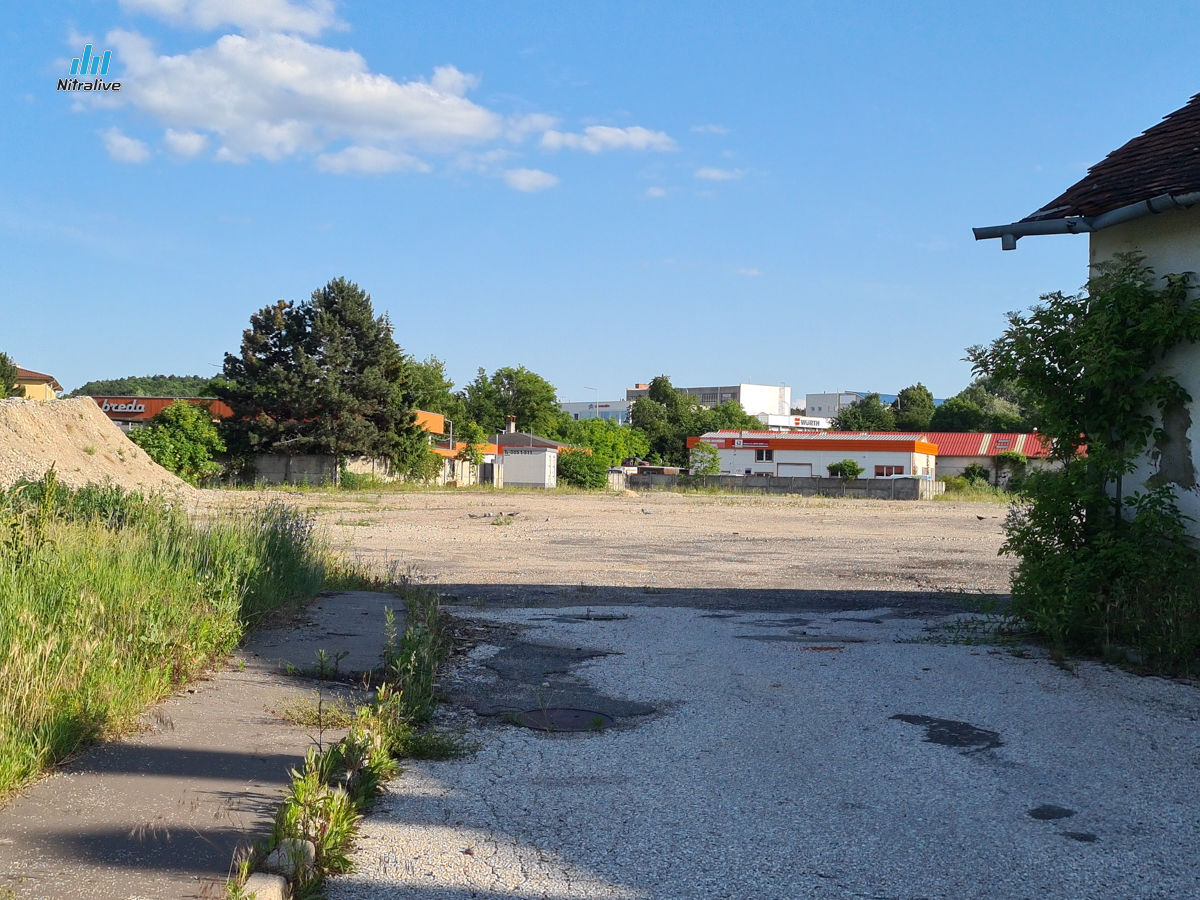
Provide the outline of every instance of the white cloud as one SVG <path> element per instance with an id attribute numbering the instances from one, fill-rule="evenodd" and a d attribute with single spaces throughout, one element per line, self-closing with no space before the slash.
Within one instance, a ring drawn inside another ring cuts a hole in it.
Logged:
<path id="1" fill-rule="evenodd" d="M 501 137 L 505 124 L 501 116 L 461 96 L 476 80 L 451 66 L 437 68 L 431 81 L 398 82 L 386 76 L 371 73 L 361 55 L 314 44 L 293 36 L 271 33 L 256 37 L 225 35 L 210 46 L 174 56 L 158 56 L 147 39 L 136 33 L 115 30 L 106 37 L 126 67 L 120 99 L 173 129 L 215 134 L 220 144 L 216 158 L 239 162 L 256 155 L 274 161 L 299 153 L 318 153 L 337 140 L 445 151 Z"/>
<path id="2" fill-rule="evenodd" d="M 308 0 L 299 4 L 287 0 L 120 0 L 121 9 L 131 13 L 143 13 L 176 25 L 183 25 L 209 30 L 229 25 L 249 33 L 268 32 L 282 32 L 315 36 L 328 28 L 342 25 L 335 17 L 333 0 Z"/>
<path id="3" fill-rule="evenodd" d="M 645 196 L 652 198 L 661 198 L 667 196 L 667 192 L 664 188 L 655 186 L 648 188 L 645 192 Z"/>
<path id="4" fill-rule="evenodd" d="M 150 151 L 145 142 L 125 135 L 117 127 L 112 127 L 102 132 L 103 141 L 106 149 L 112 159 L 118 162 L 135 164 L 145 162 L 150 156 Z"/>
<path id="5" fill-rule="evenodd" d="M 729 133 L 729 129 L 723 126 L 715 124 L 705 124 L 703 125 L 692 126 L 690 130 L 695 133 L 725 135 Z"/>
<path id="6" fill-rule="evenodd" d="M 322 154 L 316 158 L 316 165 L 319 170 L 337 174 L 381 174 L 397 171 L 414 171 L 427 172 L 432 170 L 429 165 L 410 155 L 368 146 L 349 146 L 338 152 Z"/>
<path id="7" fill-rule="evenodd" d="M 738 169 L 727 170 L 710 167 L 703 167 L 696 170 L 694 174 L 696 178 L 706 180 L 719 181 L 736 180 L 742 178 L 746 173 L 744 170 Z"/>
<path id="8" fill-rule="evenodd" d="M 608 126 L 591 126 L 584 129 L 582 134 L 561 132 L 554 130 L 545 131 L 541 143 L 543 147 L 553 150 L 564 148 L 583 150 L 593 154 L 616 149 L 649 150 L 663 152 L 677 149 L 676 142 L 664 132 L 651 130 L 638 126 L 623 128 Z"/>
<path id="9" fill-rule="evenodd" d="M 761 275 L 761 273 L 758 269 L 752 268 L 740 268 L 736 270 L 736 274 L 745 277 L 757 277 Z"/>
<path id="10" fill-rule="evenodd" d="M 168 128 L 165 133 L 163 139 L 168 149 L 175 155 L 188 158 L 196 156 L 203 152 L 209 143 L 207 135 L 191 131 L 178 131 Z"/>
<path id="11" fill-rule="evenodd" d="M 560 180 L 557 176 L 537 169 L 518 168 L 507 170 L 504 174 L 505 182 L 514 189 L 526 192 L 535 192 L 554 187 L 559 184 Z"/>
<path id="12" fill-rule="evenodd" d="M 515 142 L 521 142 L 531 134 L 552 129 L 558 124 L 558 119 L 553 116 L 542 114 L 526 114 L 526 115 L 510 117 L 506 125 L 505 136 Z"/>

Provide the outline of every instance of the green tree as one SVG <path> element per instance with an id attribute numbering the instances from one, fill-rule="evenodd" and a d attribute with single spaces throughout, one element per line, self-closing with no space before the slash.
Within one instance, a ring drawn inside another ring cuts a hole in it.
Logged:
<path id="1" fill-rule="evenodd" d="M 870 393 L 840 411 L 833 421 L 833 429 L 838 431 L 877 432 L 896 431 L 896 420 L 892 408 L 881 403 L 879 393 Z"/>
<path id="2" fill-rule="evenodd" d="M 90 381 L 70 392 L 70 397 L 87 396 L 177 397 L 215 397 L 213 379 L 200 376 L 158 375 L 148 375 Z"/>
<path id="3" fill-rule="evenodd" d="M 483 455 L 483 449 L 487 443 L 487 436 L 482 427 L 472 422 L 466 422 L 462 428 L 461 433 L 456 436 L 456 444 L 460 438 L 464 445 L 456 455 L 457 459 L 468 462 L 476 466 L 482 463 Z"/>
<path id="4" fill-rule="evenodd" d="M 328 453 L 339 457 L 350 454 L 395 458 L 407 449 L 419 448 L 421 436 L 405 397 L 411 360 L 396 345 L 387 316 L 375 317 L 369 295 L 342 277 L 315 291 L 306 303 L 281 301 L 254 314 L 243 337 L 240 355 L 226 354 L 223 382 L 218 385 L 218 396 L 230 405 L 235 415 L 224 423 L 229 444 L 237 452 Z"/>
<path id="5" fill-rule="evenodd" d="M 703 407 L 691 396 L 674 388 L 666 375 L 652 379 L 647 396 L 637 398 L 631 409 L 631 424 L 645 435 L 650 458 L 668 465 L 686 467 L 690 463 L 686 438 L 718 430 L 759 430 L 764 427 L 755 417 L 748 415 L 738 403 L 729 401 L 710 408 Z"/>
<path id="6" fill-rule="evenodd" d="M 628 426 L 623 426 L 611 420 L 596 418 L 574 420 L 563 417 L 554 434 L 547 435 L 575 447 L 590 449 L 594 458 L 598 459 L 606 467 L 620 465 L 625 458 L 643 458 L 650 448 L 645 434 L 638 429 Z"/>
<path id="7" fill-rule="evenodd" d="M 855 480 L 866 470 L 856 461 L 848 458 L 838 462 L 827 465 L 828 472 L 830 477 L 839 477 L 846 481 Z"/>
<path id="8" fill-rule="evenodd" d="M 554 431 L 564 416 L 558 404 L 555 388 L 546 380 L 522 366 L 498 368 L 489 378 L 483 368 L 479 369 L 476 377 L 459 395 L 464 402 L 466 417 L 480 425 L 490 434 L 505 430 L 508 416 L 515 416 L 518 430 L 544 436 Z"/>
<path id="9" fill-rule="evenodd" d="M 222 468 L 215 458 L 227 450 L 207 409 L 178 399 L 153 417 L 149 426 L 132 430 L 129 437 L 157 463 L 192 484 L 197 484 L 218 474 Z"/>
<path id="10" fill-rule="evenodd" d="M 899 431 L 918 432 L 928 430 L 935 411 L 934 396 L 921 382 L 901 390 L 893 404 L 895 426 Z"/>
<path id="11" fill-rule="evenodd" d="M 24 396 L 24 389 L 17 384 L 18 374 L 18 368 L 7 354 L 0 352 L 0 399 Z"/>
<path id="12" fill-rule="evenodd" d="M 959 396 L 946 399 L 935 411 L 930 422 L 930 430 L 936 432 L 975 432 L 982 431 L 987 423 L 988 416 L 976 402 Z"/>
<path id="13" fill-rule="evenodd" d="M 1095 274 L 1082 294 L 1049 293 L 1027 314 L 1009 313 L 1006 332 L 974 360 L 977 373 L 1014 383 L 1036 409 L 1059 470 L 1029 474 L 1021 488 L 1028 503 L 1007 519 L 1004 551 L 1019 556 L 1011 587 L 1013 611 L 1058 644 L 1100 649 L 1103 644 L 1131 644 L 1140 648 L 1151 664 L 1186 671 L 1200 667 L 1200 589 L 1196 577 L 1200 556 L 1187 541 L 1183 520 L 1165 478 L 1149 491 L 1126 496 L 1124 479 L 1153 442 L 1163 455 L 1187 441 L 1187 392 L 1161 365 L 1172 348 L 1200 341 L 1200 305 L 1192 301 L 1192 275 L 1167 275 L 1160 281 L 1139 255 L 1123 254 L 1094 267 Z M 1171 476 L 1180 488 L 1192 487 L 1196 478 L 1190 462 Z"/>
<path id="14" fill-rule="evenodd" d="M 701 440 L 690 449 L 689 469 L 690 475 L 715 475 L 720 473 L 720 458 L 719 453 L 714 446 Z"/>

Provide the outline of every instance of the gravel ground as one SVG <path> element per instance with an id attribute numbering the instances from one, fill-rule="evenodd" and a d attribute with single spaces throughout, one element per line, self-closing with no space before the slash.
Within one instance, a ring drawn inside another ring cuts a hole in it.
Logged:
<path id="1" fill-rule="evenodd" d="M 594 586 L 650 592 L 720 588 L 740 591 L 919 592 L 953 591 L 1006 593 L 1013 560 L 998 555 L 1006 506 L 999 503 L 880 501 L 653 492 L 632 496 L 608 493 L 436 491 L 420 493 L 295 495 L 295 501 L 316 510 L 339 542 L 362 561 L 382 567 L 393 561 L 414 565 L 465 603 L 474 598 L 460 587 Z M 490 514 L 516 512 L 511 525 L 495 526 Z M 666 605 L 694 605 L 691 599 Z"/>
<path id="2" fill-rule="evenodd" d="M 937 898 L 1179 898 L 1200 896 L 1200 694 L 1193 685 L 1135 676 L 1088 662 L 1068 672 L 1036 654 L 1025 657 L 992 647 L 931 641 L 933 622 L 876 613 L 804 614 L 804 621 L 747 613 L 720 617 L 694 609 L 621 607 L 616 620 L 553 619 L 544 610 L 452 611 L 480 621 L 524 625 L 518 640 L 617 652 L 581 663 L 570 673 L 601 693 L 657 706 L 654 715 L 624 719 L 604 733 L 544 734 L 450 708 L 442 714 L 469 723 L 479 751 L 458 761 L 412 763 L 365 822 L 354 875 L 331 880 L 331 900 L 490 898 Z M 489 689 L 488 658 L 499 649 L 483 645 L 447 681 Z"/>

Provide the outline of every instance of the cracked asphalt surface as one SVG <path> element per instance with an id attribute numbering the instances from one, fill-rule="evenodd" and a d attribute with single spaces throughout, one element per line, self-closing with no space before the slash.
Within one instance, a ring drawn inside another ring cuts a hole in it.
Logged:
<path id="1" fill-rule="evenodd" d="M 949 643 L 944 618 L 915 618 L 888 608 L 790 614 L 628 606 L 594 610 L 621 616 L 604 622 L 579 618 L 578 610 L 452 608 L 453 614 L 495 630 L 445 677 L 443 688 L 458 700 L 441 708 L 444 725 L 463 728 L 478 751 L 457 761 L 410 763 L 363 825 L 354 874 L 330 881 L 331 900 L 510 898 L 967 898 L 1179 898 L 1200 896 L 1200 694 L 1193 685 L 1133 675 L 1091 662 L 1066 671 L 1035 651 L 1025 656 L 984 644 Z M 600 733 L 546 734 L 506 724 L 505 704 L 554 704 L 586 696 L 645 705 Z M 546 646 L 608 652 L 561 666 L 496 664 Z"/>

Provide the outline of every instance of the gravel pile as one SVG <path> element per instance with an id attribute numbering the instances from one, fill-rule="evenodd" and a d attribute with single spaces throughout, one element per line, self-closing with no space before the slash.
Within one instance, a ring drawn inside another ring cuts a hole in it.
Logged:
<path id="1" fill-rule="evenodd" d="M 749 613 L 720 616 L 691 609 L 622 607 L 623 620 L 547 619 L 545 610 L 454 610 L 460 616 L 527 625 L 522 640 L 619 651 L 581 664 L 571 673 L 605 694 L 653 704 L 658 714 L 625 720 L 604 733 L 546 734 L 474 718 L 478 753 L 458 761 L 412 763 L 365 822 L 354 874 L 330 881 L 332 900 L 491 898 L 895 898 L 1176 898 L 1200 896 L 1200 694 L 1193 685 L 1131 675 L 1091 663 L 1066 672 L 1036 653 L 1026 658 L 997 648 L 938 642 L 933 622 L 889 617 L 889 611 L 781 616 Z M 484 649 L 461 663 L 464 678 L 494 650 Z"/>
<path id="2" fill-rule="evenodd" d="M 39 478 L 54 464 L 60 481 L 71 486 L 109 482 L 131 490 L 153 491 L 168 490 L 191 495 L 193 489 L 176 476 L 156 464 L 113 423 L 90 397 L 46 402 L 18 399 L 0 400 L 0 488 L 9 486 L 21 478 Z"/>

